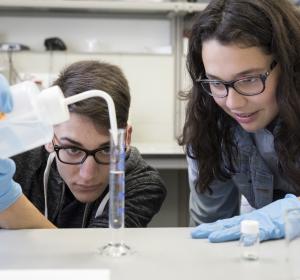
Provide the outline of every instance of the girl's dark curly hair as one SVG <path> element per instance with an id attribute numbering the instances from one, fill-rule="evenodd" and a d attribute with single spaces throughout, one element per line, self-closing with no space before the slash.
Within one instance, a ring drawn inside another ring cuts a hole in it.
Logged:
<path id="1" fill-rule="evenodd" d="M 197 161 L 199 169 L 199 176 L 197 188 L 201 193 L 209 189 L 211 181 L 216 178 L 222 180 L 230 178 L 230 174 L 222 169 L 222 161 L 223 155 L 227 158 L 232 168 L 237 150 L 233 140 L 232 129 L 237 123 L 215 103 L 212 97 L 208 96 L 196 80 L 201 75 L 205 75 L 205 71 L 202 56 L 202 43 L 209 39 L 215 39 L 224 44 L 237 44 L 247 47 L 259 47 L 267 54 L 272 54 L 281 70 L 276 94 L 279 110 L 280 127 L 274 138 L 274 145 L 278 156 L 281 171 L 300 187 L 300 170 L 299 166 L 300 152 L 300 25 L 300 15 L 297 9 L 287 0 L 212 0 L 208 6 L 196 18 L 190 36 L 187 63 L 187 67 L 193 83 L 190 92 L 185 96 L 188 100 L 185 125 L 179 143 L 185 146 L 188 155 Z"/>

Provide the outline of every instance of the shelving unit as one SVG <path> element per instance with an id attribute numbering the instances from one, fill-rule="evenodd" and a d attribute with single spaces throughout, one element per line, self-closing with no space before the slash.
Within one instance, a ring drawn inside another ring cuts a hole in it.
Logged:
<path id="1" fill-rule="evenodd" d="M 162 212 L 163 220 L 154 223 L 154 225 L 178 226 L 187 225 L 187 188 L 186 167 L 182 149 L 176 145 L 176 138 L 181 130 L 183 114 L 183 106 L 176 96 L 183 87 L 185 82 L 184 76 L 183 39 L 184 19 L 186 14 L 198 12 L 205 8 L 208 3 L 166 2 L 129 2 L 125 1 L 77 0 L 0 0 L 0 42 L 18 42 L 31 46 L 31 51 L 15 53 L 14 58 L 15 67 L 20 73 L 41 75 L 48 73 L 55 76 L 66 64 L 83 59 L 98 59 L 107 61 L 120 66 L 128 79 L 132 94 L 131 119 L 134 128 L 133 139 L 133 145 L 137 146 L 148 160 L 158 168 L 162 169 L 173 198 L 180 209 L 174 210 L 174 204 L 170 209 L 170 202 Z M 65 42 L 68 48 L 67 52 L 54 52 L 52 56 L 44 50 L 43 39 L 53 36 L 61 37 Z M 7 63 L 5 54 L 0 54 L 0 66 Z"/>
<path id="2" fill-rule="evenodd" d="M 10 10 L 18 10 L 24 12 L 27 10 L 32 11 L 34 10 L 39 11 L 49 11 L 53 10 L 58 11 L 74 11 L 76 10 L 90 12 L 102 12 L 125 13 L 168 13 L 172 12 L 179 13 L 188 13 L 200 11 L 208 4 L 204 3 L 173 2 L 171 2 L 124 1 L 107 1 L 95 0 L 93 1 L 75 0 L 6 0 L 0 0 L 0 6 L 1 10 L 5 9 Z"/>
<path id="3" fill-rule="evenodd" d="M 182 46 L 183 22 L 185 14 L 201 11 L 208 3 L 168 2 L 127 1 L 75 0 L 0 0 L 0 18 L 3 22 L 0 27 L 0 41 L 20 41 L 31 46 L 32 51 L 25 54 L 34 60 L 39 59 L 47 64 L 47 54 L 43 52 L 42 40 L 58 32 L 68 41 L 68 51 L 63 55 L 55 55 L 62 61 L 54 70 L 59 71 L 63 63 L 83 58 L 92 58 L 112 56 L 112 62 L 123 60 L 128 56 L 137 58 L 139 56 L 152 56 L 153 61 L 160 56 L 162 63 L 165 59 L 173 76 L 166 74 L 165 78 L 169 79 L 170 86 L 168 91 L 172 90 L 173 100 L 168 100 L 174 105 L 171 109 L 174 122 L 171 126 L 173 131 L 168 139 L 157 141 L 172 142 L 180 134 L 183 114 L 182 107 L 176 97 L 178 92 L 182 89 L 182 73 L 183 63 L 182 56 L 183 50 Z M 97 28 L 91 28 L 99 22 L 99 33 L 103 32 L 100 26 L 106 20 L 109 29 L 112 25 L 112 21 L 119 21 L 119 25 L 110 32 L 114 34 L 121 30 L 115 37 L 105 34 L 103 40 L 89 40 L 97 32 Z M 27 72 L 24 66 L 24 54 L 18 54 L 14 56 L 22 62 L 19 66 L 23 72 Z M 129 29 L 128 40 L 124 36 L 125 31 L 122 27 L 123 23 L 127 24 Z M 151 32 L 146 24 L 146 20 L 156 28 Z M 147 139 L 137 138 L 137 142 L 147 142 Z M 132 37 L 132 30 L 138 25 L 135 31 L 137 35 Z M 40 69 L 36 70 L 32 69 L 34 73 L 47 70 Z M 147 29 L 143 38 L 143 31 L 138 30 L 143 28 Z M 85 32 L 89 42 L 84 42 Z M 136 95 L 134 91 L 135 83 L 133 81 L 133 95 Z M 119 35 L 121 43 L 117 42 Z M 142 91 L 139 85 L 137 90 Z M 49 22 L 43 24 L 44 20 Z M 153 142 L 154 138 L 148 141 Z M 10 36 L 10 32 L 15 35 Z M 168 67 L 166 64 L 166 72 Z M 82 36 L 82 38 L 75 37 Z"/>

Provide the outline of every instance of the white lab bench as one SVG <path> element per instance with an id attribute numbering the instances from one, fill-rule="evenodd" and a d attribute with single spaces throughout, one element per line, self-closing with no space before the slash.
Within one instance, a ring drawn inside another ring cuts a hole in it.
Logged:
<path id="1" fill-rule="evenodd" d="M 187 164 L 185 155 L 182 147 L 180 146 L 175 142 L 140 143 L 134 143 L 133 145 L 138 148 L 142 155 L 145 160 L 154 167 L 158 169 L 164 169 L 187 170 Z"/>
<path id="2" fill-rule="evenodd" d="M 201 279 L 218 280 L 222 279 L 239 280 L 264 280 L 268 279 L 277 280 L 289 279 L 289 270 L 285 255 L 285 244 L 284 240 L 265 242 L 260 245 L 260 261 L 244 261 L 240 260 L 238 242 L 232 242 L 213 244 L 205 240 L 195 240 L 190 238 L 190 228 L 147 228 L 145 229 L 125 229 L 124 234 L 126 242 L 136 251 L 133 255 L 120 258 L 105 257 L 98 254 L 97 248 L 107 243 L 110 239 L 109 229 L 69 229 L 47 230 L 18 230 L 12 231 L 0 230 L 0 272 L 7 269 L 109 269 L 113 280 L 137 280 L 170 279 L 174 280 L 191 279 Z"/>

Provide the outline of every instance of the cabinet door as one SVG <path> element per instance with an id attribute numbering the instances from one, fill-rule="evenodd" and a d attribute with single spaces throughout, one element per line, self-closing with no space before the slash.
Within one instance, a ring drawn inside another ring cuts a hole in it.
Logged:
<path id="1" fill-rule="evenodd" d="M 175 100 L 174 83 L 174 58 L 170 55 L 123 55 L 121 58 L 121 66 L 129 80 L 132 96 L 132 103 L 130 120 L 134 127 L 133 141 L 138 142 L 172 142 L 174 135 L 174 104 Z"/>

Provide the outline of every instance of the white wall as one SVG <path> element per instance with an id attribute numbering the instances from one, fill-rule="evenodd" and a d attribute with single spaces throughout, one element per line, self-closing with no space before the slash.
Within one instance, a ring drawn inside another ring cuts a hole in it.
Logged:
<path id="1" fill-rule="evenodd" d="M 136 18 L 134 17 L 126 18 L 119 15 L 112 15 L 109 17 L 97 17 L 92 14 L 73 14 L 75 16 L 46 14 L 46 16 L 38 16 L 34 15 L 24 16 L 0 16 L 0 42 L 17 42 L 26 44 L 34 51 L 44 51 L 44 39 L 50 37 L 59 37 L 64 40 L 71 52 L 142 52 L 151 53 L 162 47 L 168 47 L 171 45 L 170 28 L 170 21 L 165 18 Z"/>

